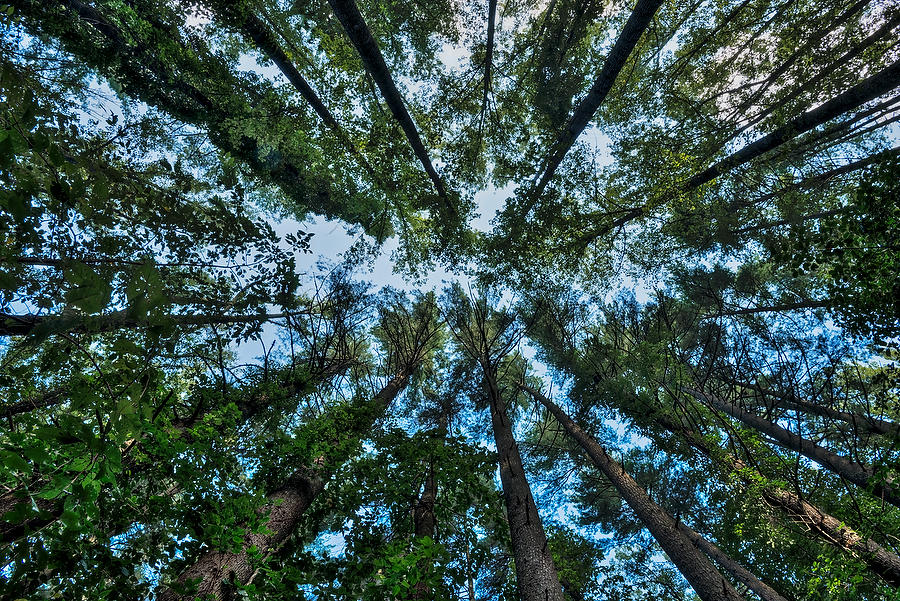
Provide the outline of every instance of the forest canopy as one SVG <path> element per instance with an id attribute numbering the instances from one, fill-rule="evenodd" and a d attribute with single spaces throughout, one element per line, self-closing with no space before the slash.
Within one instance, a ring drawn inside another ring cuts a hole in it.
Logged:
<path id="1" fill-rule="evenodd" d="M 888 0 L 507 0 L 400 2 L 389 0 L 15 0 L 0 6 L 0 582 L 2 599 L 586 601 L 816 601 L 900 599 L 900 6 Z M 395 275 L 377 282 L 372 267 L 387 260 Z"/>

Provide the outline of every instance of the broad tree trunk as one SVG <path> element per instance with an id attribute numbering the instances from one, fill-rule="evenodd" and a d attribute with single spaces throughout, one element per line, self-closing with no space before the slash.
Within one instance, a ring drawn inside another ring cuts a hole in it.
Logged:
<path id="1" fill-rule="evenodd" d="M 414 526 L 414 533 L 416 538 L 428 537 L 434 539 L 436 522 L 435 517 L 435 505 L 437 493 L 434 464 L 432 459 L 427 469 L 423 490 L 417 501 L 413 512 Z M 415 582 L 410 589 L 408 599 L 418 601 L 426 601 L 432 597 L 432 592 L 426 582 Z M 420 574 L 429 572 L 430 565 L 420 565 Z"/>
<path id="2" fill-rule="evenodd" d="M 235 598 L 236 586 L 249 584 L 254 577 L 257 567 L 254 562 L 259 562 L 274 553 L 282 542 L 295 531 L 303 514 L 323 489 L 326 481 L 337 465 L 330 465 L 326 458 L 322 457 L 315 465 L 302 467 L 293 473 L 283 486 L 268 496 L 269 501 L 263 510 L 271 510 L 265 529 L 266 533 L 248 534 L 245 538 L 241 550 L 237 552 L 224 551 L 213 549 L 202 554 L 176 581 L 183 587 L 193 581 L 199 581 L 196 592 L 188 595 L 180 595 L 171 588 L 164 588 L 158 597 L 159 601 L 190 601 L 197 596 L 222 601 L 230 601 Z M 393 400 L 407 385 L 410 371 L 404 371 L 396 376 L 375 396 L 365 417 L 356 422 L 352 430 L 346 432 L 346 437 L 359 437 L 369 431 L 374 422 L 387 408 Z M 255 546 L 261 556 L 254 560 L 248 550 Z"/>
<path id="3" fill-rule="evenodd" d="M 524 389 L 547 409 L 589 456 L 595 465 L 611 482 L 692 587 L 703 601 L 737 601 L 743 599 L 729 582 L 679 528 L 675 520 L 662 508 L 653 501 L 642 487 L 624 470 L 623 466 L 610 457 L 602 447 L 582 429 L 558 406 L 538 391 L 530 388 Z"/>
<path id="4" fill-rule="evenodd" d="M 26 491 L 20 489 L 11 491 L 0 497 L 0 547 L 6 546 L 27 535 L 38 531 L 59 519 L 64 510 L 64 497 L 52 499 L 32 497 L 41 514 L 19 523 L 4 522 L 1 517 L 21 503 L 28 502 L 28 497 L 23 495 Z M 285 382 L 282 385 L 289 395 L 297 395 L 309 386 L 323 382 L 341 373 L 351 364 L 343 361 L 332 365 L 328 365 L 304 379 Z M 241 423 L 250 420 L 271 405 L 271 399 L 265 395 L 254 394 L 237 402 Z M 172 426 L 177 433 L 181 434 L 202 420 L 207 411 L 201 410 L 186 418 L 173 421 Z M 115 516 L 117 525 L 114 529 L 115 533 L 120 532 L 122 528 L 140 520 L 140 516 L 131 514 Z M 123 472 L 140 475 L 143 466 L 134 462 L 132 453 L 123 462 Z M 43 477 L 27 487 L 35 493 L 50 484 L 49 478 Z M 59 393 L 58 403 L 68 398 L 65 390 Z M 140 441 L 135 441 L 132 445 L 141 445 Z M 171 490 L 177 491 L 177 487 Z"/>
<path id="5" fill-rule="evenodd" d="M 496 380 L 496 372 L 486 366 L 484 372 L 488 390 L 493 431 L 499 460 L 501 481 L 509 526 L 519 594 L 522 601 L 564 601 L 562 590 L 549 548 L 545 532 L 526 478 L 521 457 L 513 433 L 507 410 Z M 486 360 L 482 365 L 489 366 Z"/>
<path id="6" fill-rule="evenodd" d="M 900 84 L 900 60 L 880 71 L 868 77 L 851 88 L 819 106 L 797 116 L 767 135 L 737 151 L 689 179 L 683 186 L 684 190 L 692 190 L 709 182 L 726 172 L 743 165 L 760 156 L 803 134 L 892 90 Z"/>
<path id="7" fill-rule="evenodd" d="M 685 387 L 681 389 L 711 407 L 726 413 L 774 440 L 782 447 L 795 451 L 828 469 L 845 480 L 865 489 L 869 489 L 877 497 L 900 508 L 900 495 L 893 485 L 876 476 L 872 467 L 846 458 L 833 452 L 774 423 L 756 415 L 743 410 L 738 406 L 710 394 Z"/>
<path id="8" fill-rule="evenodd" d="M 629 18 L 606 59 L 600 72 L 587 94 L 575 109 L 569 121 L 555 142 L 549 155 L 543 162 L 542 171 L 532 189 L 528 194 L 529 204 L 533 204 L 541 195 L 569 150 L 592 119 L 614 84 L 617 77 L 658 9 L 662 4 L 662 0 L 638 0 Z"/>
<path id="9" fill-rule="evenodd" d="M 683 523 L 678 521 L 677 527 L 686 536 L 702 551 L 732 575 L 734 579 L 742 583 L 759 596 L 762 601 L 788 601 L 783 596 L 766 583 L 762 581 L 746 568 L 729 556 L 716 545 Z"/>
<path id="10" fill-rule="evenodd" d="M 786 522 L 791 524 L 800 523 L 820 542 L 830 545 L 855 557 L 866 564 L 872 573 L 880 577 L 891 586 L 900 588 L 900 556 L 886 549 L 872 539 L 864 538 L 843 522 L 803 499 L 798 494 L 767 483 L 762 490 L 762 496 L 768 504 L 782 513 Z M 662 428 L 682 438 L 690 445 L 714 462 L 721 465 L 744 481 L 746 485 L 754 487 L 760 482 L 769 481 L 760 472 L 734 456 L 715 451 L 697 432 L 660 414 L 656 414 L 653 419 Z"/>

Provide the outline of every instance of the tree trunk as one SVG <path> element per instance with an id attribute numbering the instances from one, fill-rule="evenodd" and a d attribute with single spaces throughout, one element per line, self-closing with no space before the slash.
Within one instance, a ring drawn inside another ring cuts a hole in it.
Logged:
<path id="1" fill-rule="evenodd" d="M 395 84 L 378 46 L 358 8 L 354 0 L 329 0 L 332 9 L 359 55 L 367 71 L 373 78 L 389 108 L 403 130 L 415 154 L 434 185 L 441 200 L 445 202 L 448 208 L 452 209 L 443 183 L 432 163 L 414 122 L 407 110 L 401 95 Z"/>
<path id="2" fill-rule="evenodd" d="M 608 94 L 620 72 L 661 4 L 663 0 L 638 0 L 629 18 L 609 54 L 599 74 L 588 93 L 575 109 L 569 121 L 553 145 L 551 154 L 543 161 L 542 172 L 528 195 L 528 202 L 531 206 L 540 197 L 567 153 L 593 117 Z"/>
<path id="3" fill-rule="evenodd" d="M 757 307 L 741 308 L 721 311 L 716 313 L 703 316 L 702 319 L 709 319 L 730 316 L 745 315 L 763 313 L 791 311 L 810 309 L 828 308 L 833 304 L 829 301 L 813 301 L 809 300 L 799 302 Z"/>
<path id="4" fill-rule="evenodd" d="M 818 404 L 800 399 L 792 394 L 785 396 L 751 383 L 732 381 L 735 385 L 756 391 L 771 399 L 775 406 L 787 409 L 795 410 L 851 424 L 854 430 L 876 435 L 886 436 L 890 438 L 900 440 L 900 424 L 893 422 L 853 412 L 841 411 L 828 406 Z"/>
<path id="5" fill-rule="evenodd" d="M 762 601 L 788 601 L 770 586 L 761 580 L 739 563 L 729 556 L 716 545 L 680 521 L 677 528 L 686 536 L 703 552 L 731 574 L 734 579 L 742 583 L 759 596 Z"/>
<path id="6" fill-rule="evenodd" d="M 817 107 L 802 114 L 789 121 L 769 134 L 737 151 L 689 179 L 682 188 L 685 190 L 692 190 L 709 182 L 726 172 L 743 165 L 812 129 L 892 90 L 900 84 L 900 60 L 881 71 L 870 76 L 848 90 Z"/>
<path id="7" fill-rule="evenodd" d="M 516 571 L 517 587 L 522 601 L 564 601 L 562 590 L 549 548 L 545 532 L 525 475 L 521 457 L 513 435 L 512 428 L 496 379 L 496 374 L 486 360 L 482 363 L 488 391 L 493 431 L 499 460 L 501 481 L 511 537 L 511 543 Z"/>
<path id="8" fill-rule="evenodd" d="M 417 501 L 413 514 L 414 522 L 414 533 L 416 538 L 428 537 L 434 540 L 435 530 L 435 504 L 437 492 L 433 459 L 430 459 L 423 490 Z M 409 594 L 408 599 L 418 601 L 424 601 L 432 597 L 432 592 L 427 583 L 419 581 L 412 584 Z M 419 573 L 426 573 L 430 571 L 430 565 L 419 565 Z"/>
<path id="9" fill-rule="evenodd" d="M 728 414 L 772 439 L 785 448 L 795 451 L 828 469 L 845 480 L 865 489 L 869 489 L 877 497 L 900 508 L 900 494 L 891 483 L 875 476 L 875 472 L 870 466 L 849 460 L 845 457 L 836 454 L 772 422 L 746 411 L 735 405 L 717 397 L 683 386 L 683 391 L 712 407 Z"/>
<path id="10" fill-rule="evenodd" d="M 284 486 L 268 496 L 269 502 L 262 510 L 271 509 L 264 533 L 248 534 L 245 538 L 240 551 L 234 552 L 212 549 L 205 552 L 186 570 L 177 579 L 178 587 L 186 587 L 193 581 L 200 581 L 195 592 L 184 596 L 171 588 L 164 588 L 158 597 L 159 601 L 191 601 L 197 596 L 222 601 L 230 601 L 236 598 L 235 592 L 238 586 L 250 583 L 255 575 L 258 563 L 270 556 L 295 530 L 304 512 L 321 492 L 330 473 L 336 466 L 329 464 L 327 458 L 321 457 L 314 466 L 304 466 L 292 474 Z M 374 422 L 387 408 L 393 400 L 407 385 L 410 371 L 404 371 L 396 376 L 375 396 L 363 419 L 358 420 L 350 431 L 346 432 L 346 437 L 360 437 L 370 430 Z M 255 547 L 259 554 L 255 559 L 250 552 L 250 547 Z"/>
<path id="11" fill-rule="evenodd" d="M 229 325 L 235 324 L 258 323 L 290 317 L 292 313 L 263 314 L 255 315 L 168 315 L 161 318 L 137 319 L 130 316 L 124 311 L 119 311 L 101 316 L 80 315 L 57 315 L 47 316 L 0 313 L 0 336 L 27 336 L 40 326 L 45 326 L 50 333 L 65 332 L 95 333 L 148 327 L 157 323 L 163 326 L 167 323 L 182 326 Z"/>
<path id="12" fill-rule="evenodd" d="M 819 541 L 830 545 L 854 556 L 865 563 L 871 571 L 893 587 L 900 588 L 900 556 L 885 549 L 875 541 L 861 536 L 846 524 L 803 499 L 797 494 L 767 483 L 767 479 L 758 471 L 732 455 L 715 452 L 697 432 L 662 415 L 656 414 L 653 419 L 660 427 L 684 439 L 689 444 L 714 462 L 723 465 L 731 472 L 740 478 L 749 486 L 756 486 L 759 481 L 766 482 L 762 492 L 763 499 L 771 506 L 780 510 L 790 523 L 802 523 Z"/>
<path id="13" fill-rule="evenodd" d="M 494 48 L 495 24 L 496 18 L 497 0 L 488 0 L 488 18 L 486 48 L 482 110 L 481 119 L 480 130 L 483 130 L 484 120 L 489 108 L 489 94 L 491 90 L 492 65 Z"/>
<path id="14" fill-rule="evenodd" d="M 326 125 L 334 133 L 344 146 L 346 150 L 356 157 L 362 167 L 373 180 L 378 180 L 374 170 L 330 111 L 316 92 L 301 74 L 274 37 L 264 22 L 246 7 L 235 9 L 231 2 L 221 2 L 217 0 L 208 2 L 222 21 L 238 30 L 272 61 Z"/>
<path id="15" fill-rule="evenodd" d="M 20 523 L 3 522 L 2 516 L 20 504 L 28 502 L 27 497 L 21 496 L 24 491 L 19 489 L 7 493 L 0 498 L 0 546 L 6 546 L 27 535 L 35 532 L 59 519 L 63 512 L 65 498 L 45 499 L 38 497 L 33 497 L 34 502 L 41 513 Z M 282 385 L 289 395 L 296 395 L 310 385 L 322 382 L 343 372 L 351 363 L 339 362 L 335 364 L 324 366 L 319 372 L 311 373 L 305 380 L 284 382 Z M 271 399 L 264 395 L 253 395 L 236 403 L 241 415 L 241 421 L 250 420 L 270 405 Z M 204 417 L 205 411 L 198 411 L 189 417 L 171 422 L 174 430 L 180 434 L 200 421 Z M 139 516 L 130 514 L 116 516 L 118 525 L 113 532 L 119 533 L 124 525 L 130 525 L 139 520 Z M 131 455 L 123 465 L 123 472 L 139 475 L 143 467 L 135 463 Z M 45 478 L 32 482 L 29 489 L 35 493 L 50 483 L 49 479 Z M 66 390 L 61 390 L 55 403 L 60 403 L 67 399 Z M 139 445 L 140 441 L 133 443 Z"/>
<path id="16" fill-rule="evenodd" d="M 743 599 L 729 582 L 679 528 L 675 520 L 662 508 L 653 501 L 642 487 L 624 470 L 623 466 L 610 457 L 602 447 L 573 421 L 562 409 L 538 391 L 525 387 L 526 391 L 547 409 L 589 456 L 595 465 L 611 482 L 692 587 L 699 597 L 705 601 L 737 601 Z"/>

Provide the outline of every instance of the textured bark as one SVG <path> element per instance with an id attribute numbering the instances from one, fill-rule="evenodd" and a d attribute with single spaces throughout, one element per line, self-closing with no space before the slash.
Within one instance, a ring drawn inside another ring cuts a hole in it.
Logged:
<path id="1" fill-rule="evenodd" d="M 271 555 L 295 531 L 304 512 L 324 488 L 325 481 L 336 466 L 332 465 L 323 457 L 313 466 L 305 466 L 294 472 L 283 486 L 269 496 L 269 504 L 263 509 L 272 509 L 266 527 L 267 534 L 248 534 L 244 539 L 241 550 L 236 552 L 211 549 L 202 554 L 176 581 L 183 587 L 193 582 L 198 582 L 196 593 L 181 595 L 171 588 L 164 588 L 158 597 L 159 601 L 193 600 L 196 595 L 206 599 L 205 595 L 216 601 L 230 601 L 236 598 L 237 586 L 251 583 L 257 568 L 249 550 L 254 545 L 261 555 L 258 561 Z M 360 437 L 370 430 L 374 422 L 387 408 L 393 400 L 407 385 L 410 371 L 403 371 L 392 379 L 376 394 L 364 419 L 357 421 L 354 428 L 346 433 L 347 437 Z"/>
<path id="2" fill-rule="evenodd" d="M 654 502 L 645 491 L 625 470 L 623 466 L 610 457 L 602 447 L 582 429 L 558 406 L 538 391 L 530 388 L 524 389 L 548 410 L 587 454 L 595 465 L 611 482 L 619 493 L 692 587 L 699 597 L 705 601 L 737 601 L 743 599 L 729 582 L 679 528 L 675 520 L 661 507 Z"/>
<path id="3" fill-rule="evenodd" d="M 435 505 L 437 493 L 434 464 L 430 461 L 426 474 L 423 491 L 419 497 L 413 512 L 414 524 L 414 533 L 416 538 L 428 537 L 434 540 L 435 530 Z M 424 601 L 433 597 L 430 588 L 425 582 L 414 582 L 410 589 L 408 599 L 419 601 Z M 420 565 L 420 572 L 429 572 L 430 565 Z"/>
<path id="4" fill-rule="evenodd" d="M 329 0 L 332 9 L 359 55 L 367 71 L 379 88 L 386 103 L 403 130 L 413 150 L 436 189 L 440 198 L 449 205 L 449 200 L 443 183 L 432 163 L 414 122 L 407 110 L 401 95 L 395 84 L 378 46 L 358 8 L 354 0 Z"/>
<path id="5" fill-rule="evenodd" d="M 496 19 L 497 0 L 489 0 L 488 4 L 488 21 L 486 46 L 485 67 L 482 108 L 481 123 L 481 127 L 483 127 L 485 116 L 487 114 L 489 103 L 489 94 L 491 89 L 492 67 L 494 48 L 495 25 Z"/>
<path id="6" fill-rule="evenodd" d="M 788 601 L 783 596 L 770 586 L 761 580 L 739 563 L 730 557 L 716 545 L 683 523 L 679 522 L 677 527 L 703 552 L 731 574 L 734 579 L 742 583 L 759 596 L 762 601 Z"/>
<path id="7" fill-rule="evenodd" d="M 6 546 L 27 535 L 36 532 L 59 519 L 63 512 L 65 498 L 45 499 L 38 497 L 32 498 L 41 514 L 19 523 L 3 522 L 2 516 L 24 502 L 31 503 L 25 490 L 19 488 L 0 497 L 0 546 Z M 310 374 L 307 379 L 282 382 L 282 386 L 289 396 L 298 394 L 309 385 L 322 382 L 343 372 L 351 364 L 347 361 L 323 366 L 320 370 Z M 271 404 L 271 397 L 255 394 L 240 400 L 236 403 L 241 415 L 241 421 L 247 421 L 258 415 Z M 183 436 L 184 431 L 200 422 L 205 415 L 205 411 L 197 411 L 193 415 L 172 422 L 172 426 L 177 433 Z M 135 464 L 132 453 L 123 461 L 123 473 L 139 474 L 147 464 Z M 140 515 L 119 515 L 115 532 L 121 532 L 123 526 L 130 525 L 139 520 Z M 48 479 L 34 480 L 28 488 L 33 492 L 39 491 L 51 483 Z M 58 403 L 67 398 L 66 391 L 60 391 Z M 141 445 L 140 441 L 136 441 L 133 445 Z M 169 492 L 178 491 L 177 486 Z"/>
<path id="8" fill-rule="evenodd" d="M 172 601 L 178 599 L 210 598 L 218 600 L 229 600 L 237 598 L 236 585 L 250 582 L 257 568 L 253 556 L 248 552 L 252 545 L 261 553 L 261 559 L 269 556 L 294 532 L 304 512 L 324 488 L 324 482 L 319 470 L 304 467 L 293 474 L 284 486 L 268 496 L 268 502 L 264 509 L 271 511 L 266 524 L 266 533 L 252 533 L 245 536 L 242 549 L 237 552 L 214 550 L 207 551 L 179 577 L 178 581 L 182 586 L 194 581 L 199 581 L 195 594 L 181 596 L 169 587 L 158 596 L 159 601 Z"/>
<path id="9" fill-rule="evenodd" d="M 772 439 L 785 448 L 795 451 L 828 469 L 845 480 L 870 491 L 877 497 L 900 508 L 900 495 L 894 485 L 877 477 L 872 467 L 846 458 L 833 452 L 774 423 L 742 409 L 738 406 L 710 394 L 684 387 L 684 391 L 711 407 L 728 414 Z"/>
<path id="10" fill-rule="evenodd" d="M 900 588 L 900 556 L 886 549 L 874 540 L 863 537 L 841 521 L 805 500 L 795 493 L 767 483 L 762 490 L 762 497 L 768 504 L 782 513 L 786 522 L 799 523 L 818 540 L 848 553 L 866 564 L 871 571 L 892 586 Z M 756 482 L 767 480 L 761 473 L 734 456 L 714 451 L 698 433 L 661 415 L 656 415 L 653 420 L 661 427 L 682 438 L 689 444 L 714 462 L 720 464 L 743 480 L 749 486 L 755 486 Z"/>
<path id="11" fill-rule="evenodd" d="M 21 414 L 44 408 L 55 406 L 64 402 L 67 398 L 67 390 L 63 389 L 57 389 L 45 393 L 35 397 L 28 398 L 24 400 L 6 405 L 0 406 L 0 416 L 8 418 Z"/>
<path id="12" fill-rule="evenodd" d="M 53 332 L 89 332 L 93 333 L 147 327 L 156 323 L 146 319 L 135 319 L 122 310 L 110 314 L 98 316 L 72 315 L 55 315 L 47 316 L 0 313 L 0 336 L 25 336 L 31 334 L 38 326 L 45 325 Z M 160 324 L 170 323 L 181 326 L 228 325 L 234 324 L 259 323 L 289 317 L 291 313 L 280 313 L 276 314 L 242 315 L 169 315 L 161 319 Z"/>
<path id="13" fill-rule="evenodd" d="M 743 165 L 801 135 L 894 89 L 900 84 L 900 60 L 879 72 L 868 77 L 851 88 L 819 106 L 792 119 L 772 132 L 721 160 L 702 172 L 691 177 L 684 185 L 684 190 L 692 190 L 709 182 L 726 172 Z"/>
<path id="14" fill-rule="evenodd" d="M 536 202 L 543 192 L 567 153 L 593 117 L 608 94 L 620 72 L 661 4 L 663 0 L 638 0 L 629 18 L 609 54 L 595 81 L 585 97 L 575 109 L 569 121 L 556 140 L 548 157 L 543 161 L 542 172 L 528 195 L 531 203 Z"/>
<path id="15" fill-rule="evenodd" d="M 900 439 L 900 424 L 866 415 L 853 412 L 841 411 L 828 406 L 815 403 L 797 398 L 794 394 L 782 395 L 753 384 L 740 382 L 731 382 L 741 387 L 752 389 L 764 395 L 768 406 L 775 406 L 787 409 L 799 411 L 847 423 L 852 426 L 853 430 L 870 434 L 886 436 L 893 439 Z"/>
<path id="16" fill-rule="evenodd" d="M 548 545 L 546 535 L 525 475 L 521 457 L 514 437 L 504 401 L 497 384 L 496 375 L 489 367 L 484 369 L 490 403 L 490 411 L 495 441 L 499 460 L 501 481 L 511 537 L 511 543 L 516 571 L 517 587 L 522 601 L 564 601 L 563 595 L 557 572 Z M 490 365 L 486 360 L 482 365 Z"/>

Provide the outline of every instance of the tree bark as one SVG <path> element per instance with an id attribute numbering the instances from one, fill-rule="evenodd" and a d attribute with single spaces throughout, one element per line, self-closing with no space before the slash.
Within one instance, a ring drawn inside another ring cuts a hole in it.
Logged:
<path id="1" fill-rule="evenodd" d="M 80 315 L 51 315 L 47 316 L 0 313 L 0 336 L 25 336 L 30 334 L 39 326 L 46 325 L 52 333 L 64 332 L 95 333 L 146 327 L 156 324 L 165 325 L 166 322 L 180 326 L 228 325 L 236 324 L 257 323 L 290 317 L 292 313 L 263 314 L 255 315 L 167 315 L 158 322 L 154 319 L 137 319 L 130 316 L 124 311 L 119 311 L 101 316 Z"/>
<path id="2" fill-rule="evenodd" d="M 709 182 L 726 172 L 743 165 L 812 129 L 892 90 L 900 84 L 900 60 L 881 71 L 870 76 L 849 89 L 821 105 L 794 118 L 772 132 L 721 160 L 705 170 L 693 176 L 684 184 L 683 189 L 689 191 Z"/>
<path id="3" fill-rule="evenodd" d="M 427 537 L 434 540 L 436 522 L 435 513 L 435 505 L 437 493 L 433 460 L 430 459 L 423 490 L 417 501 L 413 514 L 414 522 L 414 534 L 417 539 Z M 427 582 L 413 582 L 407 599 L 418 601 L 424 601 L 432 597 L 432 592 Z M 420 572 L 428 572 L 431 565 L 420 565 Z"/>
<path id="4" fill-rule="evenodd" d="M 726 413 L 774 440 L 782 447 L 795 451 L 828 469 L 845 480 L 870 491 L 877 497 L 900 508 L 900 495 L 892 484 L 875 476 L 875 472 L 870 466 L 850 460 L 845 457 L 834 453 L 770 421 L 748 412 L 733 404 L 710 394 L 682 386 L 682 390 L 713 408 Z"/>
<path id="5" fill-rule="evenodd" d="M 241 550 L 236 552 L 211 549 L 202 554 L 193 564 L 178 577 L 177 582 L 180 587 L 188 586 L 193 581 L 200 581 L 195 592 L 183 596 L 167 586 L 158 597 L 159 601 L 190 601 L 197 596 L 218 601 L 233 601 L 237 587 L 251 582 L 256 572 L 257 563 L 270 556 L 296 529 L 303 514 L 324 488 L 325 482 L 335 467 L 323 457 L 312 466 L 305 466 L 294 472 L 283 486 L 268 496 L 269 502 L 262 510 L 271 509 L 264 533 L 248 534 L 244 539 Z M 360 419 L 345 436 L 358 437 L 369 431 L 377 417 L 384 413 L 392 401 L 407 385 L 410 373 L 408 369 L 395 376 L 374 398 L 365 419 Z M 254 558 L 250 551 L 251 547 L 255 547 L 260 556 Z"/>
<path id="6" fill-rule="evenodd" d="M 795 493 L 767 483 L 763 488 L 762 497 L 771 506 L 781 511 L 790 523 L 802 523 L 820 541 L 850 554 L 865 563 L 871 571 L 893 587 L 900 588 L 900 556 L 886 549 L 874 540 L 863 537 L 840 520 L 808 502 Z M 720 464 L 743 480 L 747 486 L 755 486 L 758 481 L 768 482 L 766 478 L 758 471 L 732 455 L 716 453 L 696 431 L 657 414 L 653 419 L 660 427 L 682 438 L 690 445 L 714 462 Z"/>
<path id="7" fill-rule="evenodd" d="M 496 380 L 496 373 L 486 359 L 482 363 L 489 396 L 491 418 L 500 467 L 501 481 L 509 526 L 519 594 L 523 601 L 564 601 L 562 590 L 549 548 L 547 538 L 530 489 L 503 399 Z"/>
<path id="8" fill-rule="evenodd" d="M 414 122 L 407 110 L 401 95 L 395 84 L 378 46 L 369 29 L 354 0 L 329 0 L 332 9 L 359 55 L 367 71 L 373 78 L 389 108 L 403 130 L 416 156 L 434 185 L 439 197 L 452 209 L 443 183 L 432 163 Z"/>
<path id="9" fill-rule="evenodd" d="M 543 192 L 567 153 L 593 117 L 608 94 L 620 72 L 661 4 L 663 0 L 638 0 L 629 18 L 609 54 L 599 74 L 585 97 L 575 109 L 569 121 L 557 138 L 548 157 L 543 162 L 542 171 L 527 198 L 530 205 L 536 202 Z"/>
<path id="10" fill-rule="evenodd" d="M 737 382 L 731 382 L 739 386 L 756 391 L 773 400 L 774 405 L 787 409 L 795 410 L 844 422 L 850 424 L 854 430 L 876 435 L 881 435 L 900 440 L 900 424 L 893 422 L 853 412 L 841 411 L 828 406 L 818 404 L 798 398 L 792 394 L 785 396 L 751 383 Z"/>
<path id="11" fill-rule="evenodd" d="M 558 406 L 538 391 L 527 387 L 523 387 L 533 398 L 541 403 L 565 429 L 568 434 L 582 447 L 595 465 L 611 482 L 692 587 L 699 597 L 705 601 L 738 601 L 743 599 L 729 582 L 679 528 L 675 520 L 661 507 L 654 502 L 640 485 L 625 471 L 623 466 L 610 457 L 602 447 L 582 429 Z"/>
<path id="12" fill-rule="evenodd" d="M 64 498 L 47 499 L 31 497 L 41 513 L 20 523 L 11 523 L 2 520 L 2 516 L 20 504 L 28 502 L 27 497 L 21 497 L 22 489 L 8 492 L 0 498 L 0 547 L 6 546 L 27 535 L 36 532 L 59 519 L 64 510 Z M 349 362 L 340 362 L 333 365 L 328 365 L 316 373 L 311 373 L 306 380 L 285 382 L 281 385 L 291 395 L 296 395 L 311 384 L 322 382 L 342 372 L 349 366 Z M 236 403 L 241 415 L 241 421 L 250 420 L 270 405 L 271 400 L 264 395 L 253 395 Z M 172 423 L 174 430 L 180 434 L 200 421 L 205 413 L 200 411 L 184 419 L 177 420 Z M 140 473 L 142 466 L 136 464 L 129 456 L 129 460 L 123 463 L 123 472 Z M 124 515 L 124 521 L 117 522 L 119 527 L 115 532 L 119 532 L 123 524 L 129 525 L 140 519 L 137 515 Z M 36 492 L 49 484 L 49 479 L 33 481 L 29 489 Z M 67 399 L 67 390 L 60 390 L 55 398 L 55 403 L 60 403 Z"/>
<path id="13" fill-rule="evenodd" d="M 489 101 L 489 94 L 491 90 L 492 65 L 494 49 L 495 23 L 496 19 L 497 0 L 488 0 L 488 18 L 486 48 L 485 61 L 485 68 L 481 122 L 480 129 L 483 128 L 485 117 L 488 111 Z"/>
<path id="14" fill-rule="evenodd" d="M 730 557 L 716 545 L 683 523 L 678 521 L 677 527 L 686 536 L 703 552 L 731 574 L 734 579 L 742 583 L 759 596 L 762 601 L 788 601 L 783 596 L 770 586 L 761 580 L 739 563 Z"/>

